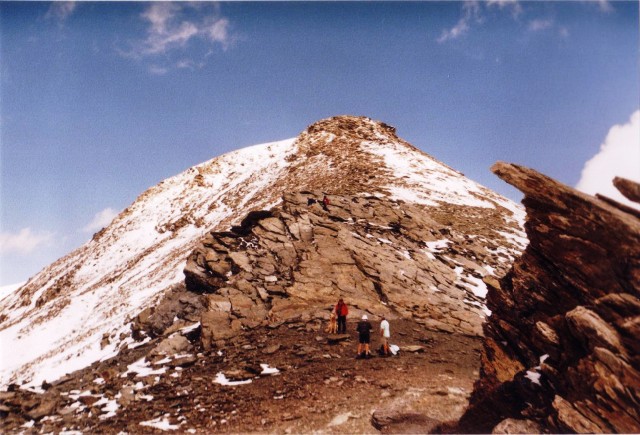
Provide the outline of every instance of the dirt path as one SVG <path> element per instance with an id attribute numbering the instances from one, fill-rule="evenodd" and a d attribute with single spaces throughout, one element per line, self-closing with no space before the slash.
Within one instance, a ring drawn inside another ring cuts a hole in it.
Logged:
<path id="1" fill-rule="evenodd" d="M 213 432 L 340 433 L 367 433 L 378 432 L 371 424 L 372 412 L 377 411 L 408 413 L 414 411 L 440 421 L 457 419 L 465 409 L 474 381 L 478 375 L 480 339 L 463 336 L 429 332 L 410 321 L 392 321 L 393 342 L 402 346 L 422 345 L 424 352 L 402 352 L 399 356 L 386 358 L 378 357 L 362 360 L 354 358 L 357 344 L 354 325 L 348 324 L 350 339 L 337 344 L 329 344 L 320 323 L 283 324 L 278 327 L 253 330 L 218 354 L 201 355 L 195 364 L 178 371 L 172 369 L 164 375 L 158 383 L 145 389 L 145 395 L 151 399 L 134 401 L 111 418 L 103 420 L 95 419 L 88 425 L 92 430 L 114 432 L 124 430 L 131 433 L 150 432 L 155 429 L 139 423 L 152 420 L 163 420 L 185 432 L 209 433 Z M 218 372 L 258 372 L 261 363 L 278 368 L 278 374 L 255 377 L 246 385 L 226 386 L 213 382 Z M 398 432 L 410 430 L 405 426 L 396 426 Z M 393 424 L 383 431 L 395 431 Z M 375 337 L 371 347 L 379 346 Z"/>

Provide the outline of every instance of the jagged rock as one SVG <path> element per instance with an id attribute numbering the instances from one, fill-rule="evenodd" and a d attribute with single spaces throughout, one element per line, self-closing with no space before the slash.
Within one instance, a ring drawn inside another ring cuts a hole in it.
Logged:
<path id="1" fill-rule="evenodd" d="M 579 305 L 574 309 L 565 315 L 570 332 L 582 345 L 588 351 L 592 352 L 597 347 L 605 347 L 612 351 L 624 356 L 626 352 L 621 342 L 620 336 L 614 328 L 608 324 L 596 313 Z"/>
<path id="2" fill-rule="evenodd" d="M 135 400 L 135 391 L 133 387 L 131 386 L 126 386 L 121 389 L 119 393 L 119 397 L 117 400 L 120 405 L 124 407 L 126 407 L 132 402 Z"/>
<path id="3" fill-rule="evenodd" d="M 187 354 L 189 355 L 180 356 L 177 358 L 172 359 L 167 365 L 173 368 L 178 367 L 186 367 L 191 365 L 197 362 L 198 361 L 197 357 L 191 354 Z"/>
<path id="4" fill-rule="evenodd" d="M 55 395 L 44 395 L 36 400 L 37 405 L 32 407 L 31 409 L 26 410 L 25 414 L 30 418 L 34 420 L 38 420 L 48 415 L 52 415 L 58 406 L 60 401 L 59 396 Z M 26 406 L 23 404 L 23 408 Z"/>
<path id="5" fill-rule="evenodd" d="M 283 206 L 266 213 L 253 214 L 233 238 L 224 232 L 211 232 L 191 254 L 184 270 L 187 288 L 195 292 L 214 294 L 218 305 L 229 302 L 231 316 L 239 319 L 248 327 L 253 327 L 266 319 L 292 322 L 307 312 L 313 316 L 319 307 L 332 306 L 342 296 L 351 307 L 362 307 L 365 312 L 378 316 L 389 312 L 390 307 L 403 317 L 416 317 L 426 327 L 436 331 L 482 335 L 483 299 L 475 294 L 485 286 L 480 278 L 486 278 L 489 284 L 500 285 L 487 275 L 486 265 L 496 269 L 505 262 L 494 250 L 488 249 L 483 239 L 458 236 L 458 225 L 470 225 L 469 213 L 458 213 L 453 205 L 441 205 L 448 213 L 437 212 L 433 218 L 419 207 L 379 197 L 332 195 L 329 214 L 320 207 L 308 206 L 309 194 L 288 193 L 283 196 Z M 423 240 L 434 240 L 434 235 L 446 230 L 452 239 L 445 243 L 449 248 L 448 256 L 426 256 Z M 503 225 L 495 210 L 474 208 L 474 213 L 488 225 Z M 473 228 L 480 234 L 488 232 L 475 223 Z M 445 220 L 450 228 L 445 228 L 441 220 Z"/>
<path id="6" fill-rule="evenodd" d="M 534 421 L 526 419 L 520 420 L 510 418 L 502 421 L 492 430 L 491 434 L 538 434 L 543 433 L 541 425 Z"/>
<path id="7" fill-rule="evenodd" d="M 326 340 L 328 344 L 335 344 L 346 341 L 350 340 L 351 336 L 348 334 L 337 334 L 333 335 L 326 336 Z"/>
<path id="8" fill-rule="evenodd" d="M 279 351 L 281 348 L 281 346 L 279 345 L 272 345 L 262 350 L 262 353 L 266 355 L 270 355 L 275 353 Z"/>
<path id="9" fill-rule="evenodd" d="M 405 352 L 418 353 L 424 352 L 425 350 L 424 346 L 416 345 L 406 345 L 401 347 L 401 350 Z"/>
<path id="10" fill-rule="evenodd" d="M 141 312 L 134 320 L 132 324 L 132 329 L 134 337 L 139 338 L 142 331 L 151 336 L 157 336 L 161 335 L 174 324 L 176 318 L 196 322 L 199 318 L 199 313 L 205 309 L 206 305 L 206 299 L 202 296 L 186 290 L 184 284 L 178 284 L 170 289 L 156 306 L 148 308 Z"/>
<path id="11" fill-rule="evenodd" d="M 241 381 L 253 378 L 255 374 L 245 369 L 230 369 L 223 372 L 226 378 L 232 381 Z"/>
<path id="12" fill-rule="evenodd" d="M 640 431 L 640 413 L 637 400 L 640 395 L 640 362 L 638 341 L 640 310 L 640 219 L 615 205 L 574 190 L 532 170 L 520 166 L 498 163 L 491 170 L 525 193 L 523 201 L 527 211 L 526 229 L 530 244 L 498 286 L 490 286 L 486 304 L 493 314 L 485 325 L 485 339 L 480 380 L 476 383 L 469 408 L 458 423 L 457 432 L 488 432 L 504 419 L 531 420 L 540 426 L 535 431 L 593 433 L 609 432 L 627 433 Z"/>
<path id="13" fill-rule="evenodd" d="M 613 182 L 614 186 L 628 199 L 637 203 L 640 203 L 640 184 L 624 178 L 620 177 L 614 177 Z"/>
<path id="14" fill-rule="evenodd" d="M 390 408 L 389 410 L 378 410 L 374 411 L 371 417 L 371 424 L 383 433 L 428 433 L 433 429 L 438 426 L 441 422 L 437 420 L 420 413 L 395 410 Z"/>
<path id="15" fill-rule="evenodd" d="M 150 353 L 150 355 L 174 355 L 191 351 L 193 347 L 187 338 L 183 336 L 178 334 L 174 334 L 160 342 Z"/>
<path id="16" fill-rule="evenodd" d="M 228 313 L 220 311 L 207 311 L 202 313 L 200 321 L 202 328 L 201 341 L 204 349 L 208 351 L 214 347 L 216 342 L 228 339 L 238 334 L 238 329 L 233 329 Z"/>

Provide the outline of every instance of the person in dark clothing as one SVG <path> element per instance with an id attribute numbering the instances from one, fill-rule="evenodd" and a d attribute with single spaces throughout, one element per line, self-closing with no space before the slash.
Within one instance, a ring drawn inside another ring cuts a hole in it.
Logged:
<path id="1" fill-rule="evenodd" d="M 358 324 L 356 329 L 359 334 L 359 338 L 358 351 L 357 357 L 371 357 L 370 346 L 370 333 L 373 328 L 371 324 L 368 320 L 367 314 L 362 316 L 362 320 Z"/>
<path id="2" fill-rule="evenodd" d="M 346 318 L 348 314 L 348 307 L 344 302 L 341 297 L 335 307 L 335 313 L 337 317 L 337 333 L 342 334 L 346 333 Z"/>

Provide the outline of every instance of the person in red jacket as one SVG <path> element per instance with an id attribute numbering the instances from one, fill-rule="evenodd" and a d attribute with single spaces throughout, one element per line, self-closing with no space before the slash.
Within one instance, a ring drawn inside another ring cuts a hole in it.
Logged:
<path id="1" fill-rule="evenodd" d="M 329 199 L 325 194 L 322 201 L 322 206 L 325 211 L 328 211 L 328 205 L 330 204 L 330 200 Z"/>
<path id="2" fill-rule="evenodd" d="M 348 307 L 344 302 L 341 297 L 335 307 L 335 311 L 337 318 L 338 325 L 337 330 L 337 334 L 342 334 L 346 333 L 346 317 L 348 314 Z"/>

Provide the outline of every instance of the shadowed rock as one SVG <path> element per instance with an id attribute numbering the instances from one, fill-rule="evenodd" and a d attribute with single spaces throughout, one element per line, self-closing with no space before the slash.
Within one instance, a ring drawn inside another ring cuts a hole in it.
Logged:
<path id="1" fill-rule="evenodd" d="M 640 359 L 637 341 L 640 319 L 640 220 L 610 204 L 570 188 L 530 169 L 498 162 L 492 169 L 496 174 L 522 191 L 528 218 L 525 227 L 531 244 L 498 286 L 490 288 L 487 298 L 488 307 L 493 313 L 485 326 L 485 347 L 482 362 L 481 378 L 476 384 L 469 408 L 456 429 L 462 432 L 489 432 L 504 419 L 530 420 L 539 424 L 542 431 L 557 432 L 638 432 L 640 428 L 640 413 L 637 400 L 640 395 Z M 497 427 L 496 432 L 505 431 L 505 427 Z"/>

